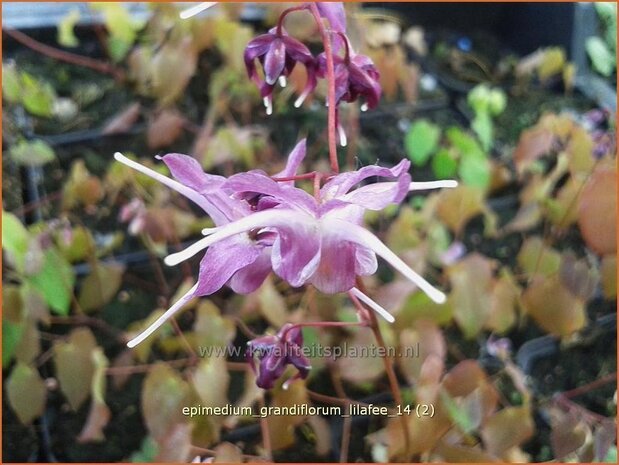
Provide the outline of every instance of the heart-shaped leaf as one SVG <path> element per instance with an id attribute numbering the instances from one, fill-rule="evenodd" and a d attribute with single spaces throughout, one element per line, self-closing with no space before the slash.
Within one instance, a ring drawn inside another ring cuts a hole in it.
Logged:
<path id="1" fill-rule="evenodd" d="M 21 422 L 26 425 L 30 424 L 33 420 L 42 414 L 45 406 L 46 398 L 46 390 L 45 385 L 39 374 L 35 369 L 28 365 L 20 362 L 16 364 L 7 381 L 6 389 L 9 403 Z"/>

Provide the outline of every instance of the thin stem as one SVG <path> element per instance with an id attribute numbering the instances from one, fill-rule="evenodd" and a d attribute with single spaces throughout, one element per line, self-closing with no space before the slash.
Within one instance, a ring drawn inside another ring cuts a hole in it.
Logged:
<path id="1" fill-rule="evenodd" d="M 393 366 L 394 362 L 388 351 L 383 337 L 379 327 L 377 318 L 375 312 L 369 312 L 370 322 L 370 328 L 374 334 L 378 345 L 382 350 L 385 355 L 383 361 L 393 397 L 395 401 L 396 405 L 403 405 L 403 399 Z M 410 432 L 407 417 L 403 415 L 400 417 L 402 428 L 402 432 L 404 436 L 405 454 L 408 457 L 410 449 Z M 363 291 L 363 283 L 357 278 L 357 287 Z M 356 306 L 358 301 L 354 301 Z"/>
<path id="2" fill-rule="evenodd" d="M 612 382 L 616 380 L 617 376 L 616 371 L 594 381 L 562 393 L 560 394 L 564 397 L 568 398 L 572 398 L 584 394 L 604 385 Z"/>
<path id="3" fill-rule="evenodd" d="M 124 73 L 122 69 L 118 68 L 111 64 L 84 56 L 61 50 L 42 43 L 15 29 L 4 29 L 3 31 L 12 38 L 23 45 L 37 52 L 54 59 L 68 63 L 92 69 L 105 74 L 110 74 L 118 80 L 124 80 Z"/>
<path id="4" fill-rule="evenodd" d="M 339 173 L 339 165 L 337 157 L 336 136 L 336 112 L 335 89 L 335 82 L 334 63 L 332 51 L 331 40 L 324 26 L 316 2 L 311 2 L 310 8 L 315 20 L 320 34 L 322 38 L 327 67 L 328 101 L 328 133 L 329 155 L 331 169 L 335 174 Z"/>
<path id="5" fill-rule="evenodd" d="M 308 395 L 312 400 L 323 403 L 329 405 L 338 405 L 343 407 L 347 407 L 348 405 L 352 405 L 367 406 L 368 404 L 364 402 L 346 398 L 335 397 L 319 393 L 308 389 L 307 391 Z"/>
<path id="6" fill-rule="evenodd" d="M 268 421 L 266 417 L 260 417 L 260 424 L 263 442 L 263 446 L 265 453 L 267 461 L 273 461 L 272 448 Z M 258 400 L 259 405 L 262 410 L 265 406 L 264 391 L 263 394 Z"/>
<path id="7" fill-rule="evenodd" d="M 351 415 L 344 416 L 342 431 L 342 437 L 340 449 L 339 463 L 348 463 L 348 455 L 350 443 L 352 420 Z"/>
<path id="8" fill-rule="evenodd" d="M 314 196 L 318 204 L 320 204 L 321 200 L 320 192 L 320 188 L 322 176 L 317 173 L 316 172 L 313 180 L 313 184 Z"/>
<path id="9" fill-rule="evenodd" d="M 341 38 L 344 44 L 345 50 L 344 60 L 346 64 L 350 64 L 350 45 L 347 37 L 344 33 L 340 32 L 336 32 Z"/>
<path id="10" fill-rule="evenodd" d="M 278 20 L 276 32 L 280 37 L 282 34 L 283 23 L 286 16 L 290 13 L 307 9 L 309 7 L 305 4 L 302 4 L 304 5 L 289 8 L 283 11 L 280 16 Z"/>
<path id="11" fill-rule="evenodd" d="M 274 177 L 270 178 L 277 182 L 295 181 L 302 180 L 314 179 L 315 178 L 317 173 L 315 171 L 311 171 L 313 172 L 310 172 L 299 175 L 284 177 Z"/>

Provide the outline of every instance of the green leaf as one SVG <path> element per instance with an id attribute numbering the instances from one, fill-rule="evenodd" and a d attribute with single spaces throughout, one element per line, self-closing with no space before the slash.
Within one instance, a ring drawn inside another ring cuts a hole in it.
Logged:
<path id="1" fill-rule="evenodd" d="M 540 81 L 545 82 L 551 77 L 561 72 L 566 64 L 566 60 L 565 51 L 560 47 L 549 47 L 544 50 L 543 57 L 541 62 L 537 70 Z"/>
<path id="2" fill-rule="evenodd" d="M 593 36 L 588 38 L 587 39 L 585 45 L 587 53 L 591 61 L 593 67 L 597 72 L 606 77 L 611 76 L 616 66 L 616 59 L 614 54 L 609 49 L 605 42 L 599 37 Z"/>
<path id="3" fill-rule="evenodd" d="M 3 318 L 2 325 L 2 363 L 4 368 L 6 368 L 13 357 L 15 351 L 21 340 L 24 329 L 24 324 L 13 323 Z"/>
<path id="4" fill-rule="evenodd" d="M 45 253 L 44 262 L 41 270 L 35 275 L 29 277 L 28 280 L 37 291 L 39 291 L 53 311 L 57 314 L 62 315 L 67 315 L 69 311 L 75 278 L 73 270 L 71 266 L 61 254 L 54 249 L 48 249 Z"/>
<path id="5" fill-rule="evenodd" d="M 12 103 L 16 103 L 20 102 L 22 94 L 22 89 L 19 71 L 17 70 L 16 66 L 9 64 L 2 64 L 2 86 L 3 96 L 6 101 Z"/>
<path id="6" fill-rule="evenodd" d="M 470 91 L 467 96 L 467 103 L 469 104 L 476 114 L 485 113 L 487 112 L 490 98 L 490 91 L 489 87 L 485 84 L 479 84 Z"/>
<path id="7" fill-rule="evenodd" d="M 132 46 L 132 43 L 129 43 L 115 36 L 111 36 L 108 40 L 107 45 L 107 49 L 110 56 L 114 62 L 119 62 L 125 57 Z"/>
<path id="8" fill-rule="evenodd" d="M 78 301 L 83 311 L 88 312 L 101 308 L 113 299 L 116 295 L 120 287 L 124 270 L 124 266 L 120 264 L 115 264 L 97 263 L 93 267 L 91 272 L 82 282 Z"/>
<path id="9" fill-rule="evenodd" d="M 405 149 L 408 156 L 415 165 L 420 166 L 425 164 L 432 153 L 436 151 L 440 136 L 441 131 L 439 127 L 422 118 L 413 123 L 410 128 L 405 137 Z"/>
<path id="10" fill-rule="evenodd" d="M 507 98 L 505 93 L 502 89 L 499 88 L 491 90 L 489 98 L 489 109 L 491 114 L 496 116 L 500 114 L 505 110 L 507 103 Z"/>
<path id="11" fill-rule="evenodd" d="M 474 137 L 468 134 L 458 127 L 452 127 L 448 129 L 446 134 L 449 141 L 460 153 L 464 157 L 472 157 L 485 158 L 486 154 L 477 142 Z"/>
<path id="12" fill-rule="evenodd" d="M 21 74 L 22 94 L 22 102 L 27 111 L 36 116 L 49 117 L 53 115 L 53 105 L 56 99 L 56 94 L 53 88 L 49 83 L 38 80 L 33 76 L 25 72 Z"/>
<path id="13" fill-rule="evenodd" d="M 37 371 L 31 367 L 22 363 L 18 363 L 13 370 L 7 382 L 7 391 L 9 403 L 23 424 L 27 425 L 42 414 L 45 406 L 46 398 L 46 389 L 43 381 Z"/>
<path id="14" fill-rule="evenodd" d="M 516 258 L 519 267 L 524 271 L 528 278 L 532 278 L 539 275 L 544 276 L 550 276 L 555 274 L 559 271 L 561 262 L 561 256 L 559 252 L 553 248 L 544 244 L 543 240 L 536 235 L 525 240 Z"/>
<path id="15" fill-rule="evenodd" d="M 163 362 L 158 362 L 149 372 L 142 385 L 141 407 L 145 424 L 150 434 L 158 440 L 162 440 L 176 424 L 187 422 L 187 417 L 182 414 L 182 407 L 188 405 L 191 398 L 191 387 L 178 373 Z"/>
<path id="16" fill-rule="evenodd" d="M 481 331 L 490 314 L 491 308 L 491 292 L 494 284 L 493 273 L 494 264 L 491 260 L 477 253 L 473 253 L 449 267 L 448 274 L 452 289 L 451 298 L 454 308 L 454 318 L 462 330 L 465 338 L 472 339 Z"/>
<path id="17" fill-rule="evenodd" d="M 464 157 L 461 161 L 459 169 L 459 176 L 462 180 L 464 184 L 484 189 L 489 186 L 491 178 L 491 169 L 489 161 L 484 158 L 470 157 Z"/>
<path id="18" fill-rule="evenodd" d="M 66 397 L 73 410 L 77 411 L 90 394 L 93 388 L 93 378 L 97 368 L 96 363 L 100 362 L 92 356 L 98 348 L 95 338 L 91 331 L 86 328 L 79 328 L 71 331 L 68 341 L 59 341 L 54 344 L 54 358 L 56 373 L 62 392 Z"/>
<path id="19" fill-rule="evenodd" d="M 74 29 L 80 18 L 79 10 L 73 8 L 69 13 L 65 15 L 58 25 L 58 31 L 57 40 L 59 44 L 65 47 L 75 47 L 80 44 L 75 34 Z"/>
<path id="20" fill-rule="evenodd" d="M 13 214 L 2 210 L 2 248 L 10 254 L 15 261 L 18 268 L 22 267 L 25 254 L 27 253 L 30 236 L 28 232 L 17 217 Z"/>
<path id="21" fill-rule="evenodd" d="M 613 445 L 609 449 L 607 454 L 603 461 L 606 463 L 617 463 L 617 447 Z"/>
<path id="22" fill-rule="evenodd" d="M 91 8 L 102 13 L 105 26 L 109 33 L 108 46 L 108 50 L 113 61 L 118 62 L 123 59 L 134 43 L 137 36 L 137 32 L 144 26 L 144 22 L 136 19 L 132 18 L 129 12 L 124 5 L 118 2 L 112 2 L 108 3 L 100 2 L 95 2 L 90 4 Z"/>
<path id="23" fill-rule="evenodd" d="M 60 251 L 67 260 L 72 263 L 83 261 L 95 254 L 96 245 L 94 239 L 90 230 L 82 226 L 77 226 L 72 229 L 70 242 L 68 243 L 63 239 L 58 236 L 56 240 Z"/>
<path id="24" fill-rule="evenodd" d="M 476 115 L 471 124 L 471 128 L 475 131 L 481 142 L 483 149 L 487 151 L 491 148 L 493 141 L 493 123 L 489 113 L 485 112 L 481 112 Z"/>
<path id="25" fill-rule="evenodd" d="M 453 127 L 447 130 L 447 138 L 460 155 L 459 175 L 464 183 L 471 186 L 485 188 L 490 184 L 490 165 L 487 159 L 486 153 L 479 144 L 473 137 L 457 127 Z"/>
<path id="26" fill-rule="evenodd" d="M 441 399 L 443 404 L 446 409 L 449 416 L 456 426 L 457 426 L 465 433 L 473 432 L 476 426 L 474 422 L 470 417 L 466 409 L 455 401 L 449 394 L 444 391 L 441 391 Z"/>
<path id="27" fill-rule="evenodd" d="M 440 149 L 435 155 L 432 160 L 432 168 L 434 173 L 436 177 L 440 179 L 447 178 L 452 178 L 456 174 L 457 168 L 457 160 L 450 154 L 449 150 L 445 149 Z"/>
<path id="28" fill-rule="evenodd" d="M 143 440 L 141 445 L 141 449 L 132 453 L 130 458 L 131 462 L 136 463 L 150 463 L 154 462 L 156 457 L 158 453 L 158 446 L 156 441 L 150 436 L 146 436 Z"/>
<path id="29" fill-rule="evenodd" d="M 13 161 L 22 166 L 42 166 L 56 159 L 53 148 L 45 142 L 41 140 L 27 141 L 23 140 L 9 150 L 9 155 Z"/>

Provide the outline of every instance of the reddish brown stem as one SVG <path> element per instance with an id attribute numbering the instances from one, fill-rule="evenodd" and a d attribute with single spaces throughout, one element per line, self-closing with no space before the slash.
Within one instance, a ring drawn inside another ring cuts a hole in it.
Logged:
<path id="1" fill-rule="evenodd" d="M 277 25 L 277 29 L 276 31 L 279 36 L 283 35 L 282 34 L 283 23 L 285 18 L 288 14 L 293 12 L 298 11 L 304 10 L 308 8 L 307 4 L 303 4 L 303 5 L 289 8 L 283 11 L 280 16 Z"/>
<path id="2" fill-rule="evenodd" d="M 263 442 L 263 446 L 267 461 L 273 461 L 272 448 L 268 421 L 266 417 L 260 417 L 260 423 L 261 431 Z M 262 410 L 265 406 L 264 396 L 261 396 L 258 400 L 259 405 Z"/>
<path id="3" fill-rule="evenodd" d="M 383 358 L 384 367 L 389 381 L 391 391 L 396 405 L 403 405 L 403 400 L 398 381 L 393 366 L 394 362 L 392 357 L 390 357 L 384 339 L 380 330 L 375 312 L 369 312 L 370 322 L 370 327 L 374 335 L 378 345 L 385 355 Z M 405 454 L 407 459 L 410 449 L 410 431 L 407 417 L 403 414 L 400 418 L 402 427 L 402 432 L 404 436 Z M 357 278 L 357 287 L 364 293 L 364 284 Z M 354 298 L 355 305 L 360 305 L 358 301 Z"/>
<path id="4" fill-rule="evenodd" d="M 331 39 L 325 28 L 316 3 L 312 2 L 310 8 L 315 20 L 320 34 L 322 38 L 324 50 L 326 58 L 327 72 L 328 96 L 328 134 L 329 156 L 332 171 L 336 174 L 339 173 L 339 165 L 337 157 L 336 136 L 336 112 L 335 89 L 335 82 L 334 63 L 331 44 Z"/>
<path id="5" fill-rule="evenodd" d="M 310 172 L 299 175 L 284 177 L 272 177 L 273 180 L 277 182 L 295 181 L 302 180 L 314 179 L 316 177 L 316 173 L 317 172 L 314 171 Z"/>
<path id="6" fill-rule="evenodd" d="M 124 80 L 124 71 L 109 63 L 94 59 L 55 48 L 42 43 L 15 29 L 4 29 L 3 31 L 12 38 L 23 45 L 37 52 L 54 59 L 68 63 L 92 69 L 102 73 L 111 75 L 118 80 Z"/>
<path id="7" fill-rule="evenodd" d="M 572 398 L 586 393 L 599 387 L 609 383 L 615 381 L 618 373 L 614 372 L 594 381 L 584 385 L 578 387 L 568 391 L 563 392 L 561 395 L 566 398 Z"/>

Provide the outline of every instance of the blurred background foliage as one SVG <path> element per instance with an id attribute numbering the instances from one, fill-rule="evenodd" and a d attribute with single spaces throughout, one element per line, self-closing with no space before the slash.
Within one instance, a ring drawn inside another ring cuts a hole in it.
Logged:
<path id="1" fill-rule="evenodd" d="M 351 398 L 363 403 L 392 403 L 381 358 L 314 359 L 310 379 L 267 392 L 258 389 L 243 357 L 203 357 L 199 346 L 243 347 L 253 334 L 273 332 L 287 322 L 353 319 L 355 310 L 343 296 L 323 296 L 313 289 L 292 289 L 273 276 L 252 295 L 239 296 L 226 289 L 191 303 L 179 318 L 132 351 L 124 343 L 151 322 L 192 285 L 198 260 L 168 270 L 160 258 L 212 224 L 186 201 L 156 182 L 111 160 L 116 149 L 166 175 L 166 168 L 152 156 L 172 151 L 192 154 L 207 171 L 227 175 L 254 167 L 277 173 L 297 139 L 308 136 L 307 171 L 327 168 L 323 88 L 298 111 L 289 99 L 305 85 L 305 72 L 297 66 L 287 87 L 277 92 L 273 117 L 264 116 L 257 90 L 246 76 L 242 55 L 249 38 L 271 26 L 285 5 L 262 6 L 260 20 L 242 19 L 242 4 L 221 4 L 198 17 L 180 21 L 175 4 L 152 4 L 147 19 L 137 19 L 120 3 L 94 3 L 90 8 L 101 15 L 102 24 L 80 26 L 80 12 L 70 12 L 51 35 L 34 40 L 15 30 L 4 31 L 3 92 L 3 456 L 6 461 L 187 461 L 214 456 L 217 461 L 260 461 L 272 455 L 277 461 L 384 461 L 401 459 L 405 451 L 400 419 L 304 417 L 188 417 L 181 414 L 182 406 L 347 405 Z M 381 72 L 384 100 L 376 111 L 362 114 L 355 105 L 342 109 L 341 116 L 350 144 L 339 153 L 347 168 L 411 158 L 413 179 L 458 178 L 459 188 L 411 198 L 401 207 L 367 215 L 367 221 L 401 258 L 449 293 L 448 303 L 439 306 L 385 268 L 364 282 L 373 297 L 396 316 L 394 325 L 380 324 L 387 345 L 418 348 L 418 355 L 394 360 L 406 403 L 433 405 L 434 418 L 408 416 L 410 458 L 426 461 L 616 461 L 616 142 L 614 113 L 598 106 L 574 87 L 575 68 L 561 47 L 546 47 L 524 57 L 489 47 L 484 40 L 408 26 L 398 15 L 347 5 L 355 46 L 371 56 Z M 616 84 L 616 70 L 603 53 L 615 54 L 616 8 L 598 6 L 604 29 L 586 44 L 593 68 Z M 365 346 L 375 342 L 365 329 L 304 329 L 305 344 Z M 321 50 L 311 20 L 302 14 L 288 16 L 287 29 L 315 50 Z"/>

